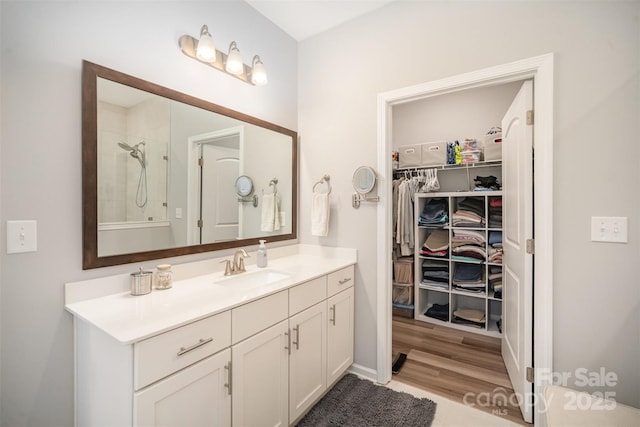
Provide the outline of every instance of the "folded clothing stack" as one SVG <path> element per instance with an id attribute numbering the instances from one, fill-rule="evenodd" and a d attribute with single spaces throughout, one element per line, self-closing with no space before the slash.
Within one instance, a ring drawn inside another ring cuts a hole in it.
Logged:
<path id="1" fill-rule="evenodd" d="M 426 316 L 438 319 L 444 321 L 449 321 L 449 303 L 446 304 L 433 304 L 425 313 Z"/>
<path id="2" fill-rule="evenodd" d="M 479 264 L 455 263 L 454 269 L 453 286 L 455 289 L 469 292 L 478 293 L 485 291 L 485 284 L 483 272 L 483 265 Z"/>
<path id="3" fill-rule="evenodd" d="M 490 231 L 489 234 L 489 242 L 488 242 L 490 246 L 488 251 L 488 255 L 487 262 L 497 264 L 502 264 L 503 252 L 502 235 L 502 231 Z"/>
<path id="4" fill-rule="evenodd" d="M 489 274 L 488 279 L 490 287 L 494 290 L 494 297 L 498 299 L 502 299 L 502 267 L 498 266 L 489 266 Z"/>
<path id="5" fill-rule="evenodd" d="M 475 197 L 466 197 L 458 203 L 457 209 L 452 216 L 452 224 L 456 227 L 483 227 L 485 223 L 485 216 L 484 199 Z"/>
<path id="6" fill-rule="evenodd" d="M 489 219 L 488 224 L 489 228 L 502 228 L 502 198 L 498 197 L 489 197 Z"/>
<path id="7" fill-rule="evenodd" d="M 482 232 L 471 230 L 454 230 L 452 238 L 452 259 L 454 260 L 476 262 L 481 262 L 485 260 L 487 256 L 485 249 L 485 237 L 484 232 Z"/>
<path id="8" fill-rule="evenodd" d="M 475 186 L 474 191 L 497 191 L 501 189 L 501 186 L 498 180 L 495 176 L 488 176 L 484 177 L 480 176 L 476 176 L 474 180 Z"/>
<path id="9" fill-rule="evenodd" d="M 439 198 L 433 198 L 426 202 L 421 214 L 418 219 L 418 224 L 423 226 L 425 225 L 444 226 L 448 224 L 448 203 L 447 199 Z"/>
<path id="10" fill-rule="evenodd" d="M 424 260 L 422 265 L 423 275 L 422 284 L 436 287 L 444 289 L 449 289 L 449 271 L 448 262 L 433 260 Z"/>
<path id="11" fill-rule="evenodd" d="M 471 309 L 458 309 L 454 311 L 453 316 L 452 323 L 464 324 L 470 326 L 478 328 L 484 328 L 486 320 L 485 319 L 485 313 L 479 310 Z"/>
<path id="12" fill-rule="evenodd" d="M 449 242 L 448 230 L 436 229 L 431 232 L 425 241 L 421 249 L 421 254 L 425 256 L 442 257 L 448 256 Z"/>

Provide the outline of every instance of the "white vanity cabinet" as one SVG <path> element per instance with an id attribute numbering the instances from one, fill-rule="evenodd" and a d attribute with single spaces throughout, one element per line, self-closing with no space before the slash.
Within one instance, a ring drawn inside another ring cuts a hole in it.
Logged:
<path id="1" fill-rule="evenodd" d="M 180 373 L 169 377 L 139 392 L 134 393 L 133 403 L 134 413 L 134 426 L 229 426 L 231 422 L 231 396 L 229 387 L 231 350 L 227 349 L 219 353 L 189 367 Z"/>
<path id="2" fill-rule="evenodd" d="M 232 347 L 232 420 L 233 426 L 248 426 L 252 425 L 269 426 L 288 426 L 288 346 L 289 342 L 288 309 L 288 291 L 283 291 L 236 308 L 232 310 L 232 334 L 234 343 Z"/>
<path id="3" fill-rule="evenodd" d="M 287 426 L 297 422 L 337 379 L 341 377 L 353 362 L 353 264 L 342 265 L 335 272 L 294 281 L 260 297 L 238 302 L 211 315 L 173 329 L 162 329 L 141 339 L 117 340 L 121 335 L 111 334 L 81 317 L 74 318 L 76 355 L 76 426 L 89 426 Z M 126 296 L 112 299 L 135 302 L 136 316 L 151 298 Z M 168 298 L 171 294 L 162 292 L 157 298 Z M 114 316 L 112 321 L 124 325 L 122 320 Z"/>
<path id="4" fill-rule="evenodd" d="M 293 422 L 321 397 L 326 389 L 327 332 L 326 277 L 322 277 L 290 289 L 290 311 L 293 315 L 289 318 L 289 326 L 291 330 L 291 340 L 289 364 L 289 372 L 290 376 L 289 385 L 289 421 Z"/>
<path id="5" fill-rule="evenodd" d="M 330 386 L 337 381 L 353 362 L 354 346 L 354 290 L 352 286 L 327 299 L 328 309 L 327 346 L 327 385 Z"/>

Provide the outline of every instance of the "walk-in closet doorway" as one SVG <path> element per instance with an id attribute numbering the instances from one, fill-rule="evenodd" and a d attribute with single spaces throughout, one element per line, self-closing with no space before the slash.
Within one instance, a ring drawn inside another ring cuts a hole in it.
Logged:
<path id="1" fill-rule="evenodd" d="M 517 179 L 523 179 L 531 184 L 530 192 L 533 200 L 526 208 L 534 221 L 531 238 L 535 236 L 535 255 L 527 254 L 532 264 L 531 286 L 535 276 L 535 291 L 524 305 L 530 321 L 528 326 L 524 327 L 527 315 L 521 316 L 518 327 L 528 333 L 530 340 L 525 340 L 522 347 L 532 349 L 528 357 L 518 354 L 516 360 L 529 360 L 526 367 L 520 363 L 511 377 L 515 392 L 531 403 L 521 406 L 525 421 L 531 422 L 535 419 L 536 424 L 543 423 L 541 397 L 546 382 L 542 377 L 535 378 L 535 372 L 552 371 L 552 298 L 553 268 L 552 259 L 553 143 L 553 54 L 541 56 L 427 83 L 380 94 L 378 98 L 378 165 L 383 203 L 378 206 L 378 250 L 377 255 L 378 275 L 378 335 L 377 374 L 379 383 L 387 383 L 391 378 L 392 352 L 392 302 L 391 298 L 392 266 L 390 253 L 392 230 L 392 169 L 391 165 L 392 107 L 425 98 L 476 88 L 530 79 L 534 82 L 535 118 L 532 127 L 535 143 L 535 174 L 529 169 L 515 170 Z M 527 381 L 527 368 L 534 368 L 534 382 Z M 528 334 L 522 333 L 517 336 L 522 340 Z M 524 173 L 534 176 L 520 176 Z"/>

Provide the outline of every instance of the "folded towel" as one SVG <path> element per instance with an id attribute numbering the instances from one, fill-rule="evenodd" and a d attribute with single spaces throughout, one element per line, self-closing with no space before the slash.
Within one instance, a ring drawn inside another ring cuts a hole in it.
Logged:
<path id="1" fill-rule="evenodd" d="M 262 198 L 262 211 L 261 230 L 267 232 L 279 230 L 281 228 L 280 217 L 280 197 L 278 193 L 274 194 L 264 194 Z"/>
<path id="2" fill-rule="evenodd" d="M 330 198 L 329 193 L 322 193 L 314 192 L 312 202 L 312 221 L 311 232 L 313 236 L 327 236 L 329 231 Z"/>

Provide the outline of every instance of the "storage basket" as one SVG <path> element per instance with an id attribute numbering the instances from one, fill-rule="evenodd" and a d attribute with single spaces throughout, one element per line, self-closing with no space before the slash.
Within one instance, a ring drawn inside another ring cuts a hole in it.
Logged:
<path id="1" fill-rule="evenodd" d="M 408 145 L 402 146 L 398 148 L 399 158 L 399 168 L 410 167 L 414 167 L 421 166 L 422 162 L 422 150 L 420 144 L 415 144 L 413 145 Z"/>
<path id="2" fill-rule="evenodd" d="M 413 257 L 401 257 L 394 260 L 394 280 L 396 283 L 413 284 L 414 282 L 414 261 Z"/>
<path id="3" fill-rule="evenodd" d="M 393 316 L 398 316 L 408 318 L 414 318 L 414 306 L 407 306 L 395 304 L 392 307 L 392 312 Z"/>
<path id="4" fill-rule="evenodd" d="M 423 166 L 438 166 L 447 164 L 447 141 L 440 141 L 436 142 L 430 142 L 421 144 L 421 149 L 422 153 L 421 157 Z"/>
<path id="5" fill-rule="evenodd" d="M 409 305 L 413 305 L 414 293 L 414 286 L 410 284 L 406 284 L 394 283 L 392 291 L 392 301 L 394 304 Z"/>
<path id="6" fill-rule="evenodd" d="M 501 132 L 484 135 L 484 157 L 485 161 L 497 161 L 502 159 L 502 136 Z"/>

